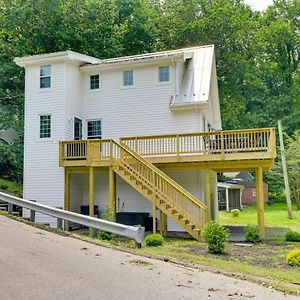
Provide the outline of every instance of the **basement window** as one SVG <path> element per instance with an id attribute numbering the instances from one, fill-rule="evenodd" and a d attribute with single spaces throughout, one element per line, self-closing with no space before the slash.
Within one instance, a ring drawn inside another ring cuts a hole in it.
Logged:
<path id="1" fill-rule="evenodd" d="M 40 88 L 50 88 L 51 86 L 51 65 L 45 65 L 40 67 Z"/>

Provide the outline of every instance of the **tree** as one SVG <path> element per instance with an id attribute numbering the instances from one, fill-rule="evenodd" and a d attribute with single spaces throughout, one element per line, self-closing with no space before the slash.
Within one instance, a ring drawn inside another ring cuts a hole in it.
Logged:
<path id="1" fill-rule="evenodd" d="M 287 137 L 287 145 L 286 154 L 288 171 L 290 187 L 292 196 L 295 201 L 297 205 L 297 208 L 299 211 L 300 207 L 300 150 L 299 152 L 300 146 L 300 130 L 298 130 L 294 132 L 294 133 L 291 137 Z"/>

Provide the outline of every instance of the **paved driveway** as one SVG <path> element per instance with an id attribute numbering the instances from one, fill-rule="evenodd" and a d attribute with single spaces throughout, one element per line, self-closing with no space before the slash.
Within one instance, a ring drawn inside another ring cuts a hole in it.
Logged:
<path id="1" fill-rule="evenodd" d="M 252 283 L 204 271 L 182 267 L 169 263 L 141 257 L 102 247 L 71 238 L 40 230 L 28 225 L 0 216 L 0 300 L 20 299 L 24 300 L 28 299 L 33 300 L 53 299 L 57 300 L 78 299 L 156 299 L 219 299 L 300 299 Z"/>

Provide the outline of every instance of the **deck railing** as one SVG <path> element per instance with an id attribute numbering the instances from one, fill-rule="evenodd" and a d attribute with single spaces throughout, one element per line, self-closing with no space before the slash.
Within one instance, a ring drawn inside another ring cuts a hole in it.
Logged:
<path id="1" fill-rule="evenodd" d="M 129 137 L 121 138 L 121 141 L 141 155 L 144 156 L 170 156 L 210 154 L 223 154 L 245 152 L 262 152 L 266 151 L 275 154 L 275 133 L 273 128 L 266 128 L 262 129 L 255 129 L 237 130 L 223 131 L 205 132 L 181 134 L 162 135 L 152 136 Z"/>
<path id="2" fill-rule="evenodd" d="M 271 158 L 275 158 L 275 132 L 273 128 L 236 130 L 193 133 L 169 135 L 146 136 L 121 138 L 120 141 L 133 150 L 142 156 L 147 157 L 187 156 L 198 155 L 209 155 L 239 153 L 251 153 L 268 152 Z M 110 162 L 113 156 L 111 144 L 113 140 L 98 140 L 65 141 L 60 143 L 60 163 L 62 166 L 64 161 L 84 161 L 88 163 L 97 162 Z"/>

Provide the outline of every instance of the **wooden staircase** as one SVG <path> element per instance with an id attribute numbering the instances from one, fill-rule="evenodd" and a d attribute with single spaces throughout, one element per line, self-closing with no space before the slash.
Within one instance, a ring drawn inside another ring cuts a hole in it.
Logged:
<path id="1" fill-rule="evenodd" d="M 177 183 L 156 167 L 133 150 L 124 144 L 112 141 L 111 146 L 111 155 L 113 162 L 113 168 L 116 173 L 164 213 L 187 231 L 194 238 L 199 239 L 201 229 L 208 221 L 208 207 Z"/>

